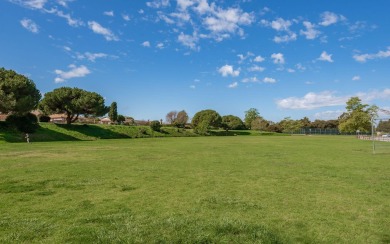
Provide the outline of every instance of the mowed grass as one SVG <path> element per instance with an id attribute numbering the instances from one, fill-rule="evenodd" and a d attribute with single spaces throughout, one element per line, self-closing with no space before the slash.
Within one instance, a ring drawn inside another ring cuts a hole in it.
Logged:
<path id="1" fill-rule="evenodd" d="M 331 136 L 252 137 L 244 136 L 229 137 L 198 137 L 135 139 L 35 143 L 0 143 L 0 243 L 212 243 L 390 243 L 390 154 L 383 153 L 372 156 L 370 142 L 357 140 L 353 137 Z"/>

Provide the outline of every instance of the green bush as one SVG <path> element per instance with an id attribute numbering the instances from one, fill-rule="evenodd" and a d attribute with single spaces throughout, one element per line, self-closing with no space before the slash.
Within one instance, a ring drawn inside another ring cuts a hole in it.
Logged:
<path id="1" fill-rule="evenodd" d="M 8 125 L 17 129 L 18 131 L 26 133 L 32 133 L 36 131 L 39 127 L 38 120 L 37 116 L 31 113 L 27 113 L 29 114 L 21 115 L 11 115 L 7 117 L 6 121 Z"/>
<path id="2" fill-rule="evenodd" d="M 154 131 L 160 131 L 161 127 L 161 125 L 160 121 L 154 120 L 155 121 L 151 121 L 150 124 L 150 128 Z"/>

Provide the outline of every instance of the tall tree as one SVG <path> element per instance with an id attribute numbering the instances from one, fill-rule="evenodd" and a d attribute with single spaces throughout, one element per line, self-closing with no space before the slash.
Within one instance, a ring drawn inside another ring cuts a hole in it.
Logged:
<path id="1" fill-rule="evenodd" d="M 116 102 L 112 102 L 110 107 L 109 114 L 108 112 L 109 117 L 112 122 L 117 122 L 118 120 L 117 104 Z"/>
<path id="2" fill-rule="evenodd" d="M 280 121 L 279 123 L 281 127 L 283 132 L 288 133 L 292 133 L 302 128 L 302 122 L 299 120 L 293 120 L 289 117 L 287 117 Z"/>
<path id="3" fill-rule="evenodd" d="M 170 124 L 174 124 L 175 120 L 176 121 L 178 113 L 177 111 L 169 111 L 171 112 L 167 113 L 166 118 L 166 122 Z"/>
<path id="4" fill-rule="evenodd" d="M 177 116 L 175 122 L 174 121 L 175 126 L 180 127 L 185 127 L 185 126 L 187 123 L 189 119 L 189 117 L 186 111 L 184 110 L 177 112 Z"/>
<path id="5" fill-rule="evenodd" d="M 257 118 L 261 118 L 260 114 L 256 108 L 250 108 L 249 110 L 245 111 L 245 116 L 244 121 L 245 125 L 248 129 L 252 129 L 251 128 L 252 121 L 253 121 Z"/>
<path id="6" fill-rule="evenodd" d="M 17 73 L 12 70 L 7 70 L 3 68 L 0 68 L 0 112 L 5 113 L 11 113 L 19 115 L 24 115 L 30 112 L 37 107 L 38 103 L 41 98 L 41 95 L 39 91 L 36 87 L 34 82 L 26 77 Z"/>
<path id="7" fill-rule="evenodd" d="M 340 116 L 339 120 L 340 122 L 338 127 L 341 132 L 354 133 L 359 130 L 361 132 L 369 132 L 371 128 L 371 119 L 376 116 L 378 108 L 376 105 L 370 106 L 366 104 L 362 104 L 360 97 L 351 97 L 346 103 L 346 107 L 347 111 Z"/>
<path id="8" fill-rule="evenodd" d="M 268 121 L 262 118 L 256 118 L 256 119 L 252 121 L 251 125 L 251 129 L 253 130 L 266 131 L 268 127 L 271 124 Z"/>
<path id="9" fill-rule="evenodd" d="M 67 117 L 66 120 L 67 124 L 70 124 L 74 122 L 78 119 L 79 115 L 85 115 L 102 116 L 108 112 L 109 108 L 104 105 L 104 98 L 100 95 L 96 93 L 83 90 L 78 88 L 63 87 L 55 89 L 51 92 L 46 93 L 39 106 L 41 110 L 42 110 L 48 114 L 59 113 L 65 113 Z"/>

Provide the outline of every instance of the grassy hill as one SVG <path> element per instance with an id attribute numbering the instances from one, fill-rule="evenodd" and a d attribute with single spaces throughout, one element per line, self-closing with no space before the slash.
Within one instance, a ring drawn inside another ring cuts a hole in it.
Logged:
<path id="1" fill-rule="evenodd" d="M 180 129 L 173 127 L 162 127 L 160 132 L 153 131 L 149 126 L 136 126 L 114 125 L 98 125 L 76 124 L 69 125 L 46 123 L 40 123 L 40 128 L 34 133 L 29 135 L 31 142 L 58 141 L 88 141 L 102 139 L 140 138 L 159 137 L 185 137 L 200 136 L 194 133 L 191 129 Z M 4 123 L 0 123 L 0 141 L 11 142 L 21 142 L 25 141 L 24 134 L 9 128 Z M 254 131 L 217 131 L 219 130 L 210 132 L 212 136 L 224 136 L 247 135 L 251 136 L 262 135 L 277 135 L 274 133 L 262 133 Z"/>

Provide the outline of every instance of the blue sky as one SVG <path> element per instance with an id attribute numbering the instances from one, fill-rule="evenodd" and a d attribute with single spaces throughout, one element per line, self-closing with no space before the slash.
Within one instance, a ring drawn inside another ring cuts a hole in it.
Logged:
<path id="1" fill-rule="evenodd" d="M 191 117 L 197 112 L 204 109 L 214 109 L 222 115 L 232 114 L 243 118 L 246 110 L 256 108 L 265 119 L 277 121 L 289 116 L 296 120 L 306 116 L 312 119 L 334 119 L 344 111 L 346 101 L 352 96 L 359 96 L 365 103 L 375 104 L 384 109 L 390 109 L 390 0 L 364 1 L 319 1 L 301 0 L 293 1 L 271 0 L 258 1 L 252 0 L 223 1 L 215 0 L 152 0 L 148 1 L 98 0 L 2 0 L 0 4 L 0 67 L 14 70 L 31 78 L 43 94 L 56 88 L 64 86 L 77 87 L 102 94 L 107 105 L 116 100 L 119 113 L 139 119 L 165 119 L 165 115 L 172 110 L 186 110 Z"/>

